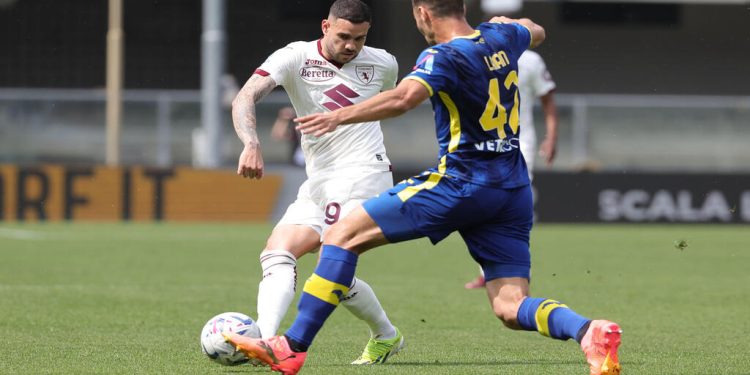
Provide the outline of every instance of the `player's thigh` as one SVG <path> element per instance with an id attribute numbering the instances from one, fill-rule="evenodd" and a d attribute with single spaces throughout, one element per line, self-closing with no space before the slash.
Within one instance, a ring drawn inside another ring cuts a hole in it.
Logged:
<path id="1" fill-rule="evenodd" d="M 327 232 L 327 228 L 334 224 L 360 206 L 364 201 L 377 195 L 387 190 L 393 186 L 392 172 L 375 171 L 369 170 L 355 170 L 348 173 L 343 173 L 332 178 L 324 183 L 319 191 L 321 196 L 313 198 L 318 200 L 323 201 L 325 205 L 323 209 L 324 216 L 323 225 L 323 233 Z"/>
<path id="2" fill-rule="evenodd" d="M 275 227 L 267 241 L 265 250 L 285 250 L 291 252 L 297 259 L 308 253 L 316 251 L 320 245 L 320 234 L 310 226 L 306 225 L 292 224 L 280 224 Z"/>
<path id="3" fill-rule="evenodd" d="M 498 278 L 520 277 L 528 279 L 530 275 L 531 258 L 529 248 L 529 238 L 533 220 L 533 208 L 530 185 L 514 189 L 497 189 L 485 192 L 484 199 L 499 208 L 491 217 L 483 218 L 481 222 L 465 226 L 459 231 L 464 240 L 471 255 L 481 266 L 485 274 L 485 278 L 488 282 Z"/>
<path id="4" fill-rule="evenodd" d="M 381 229 L 370 216 L 361 205 L 356 207 L 349 214 L 336 224 L 330 227 L 324 236 L 323 243 L 329 245 L 333 245 L 347 249 L 359 254 L 378 246 L 388 243 L 388 242 Z"/>
<path id="5" fill-rule="evenodd" d="M 407 179 L 382 194 L 363 203 L 363 207 L 374 222 L 378 225 L 389 242 L 395 243 L 423 237 L 428 237 L 433 243 L 437 243 L 459 228 L 464 219 L 459 212 L 467 202 L 463 183 L 454 179 L 442 178 L 437 173 L 427 173 Z"/>
<path id="6" fill-rule="evenodd" d="M 312 200 L 309 192 L 310 188 L 309 181 L 305 181 L 300 188 L 296 200 L 288 206 L 284 215 L 277 224 L 267 242 L 266 247 L 267 250 L 281 249 L 292 252 L 297 258 L 309 252 L 314 251 L 319 247 L 322 232 L 324 224 L 324 215 L 322 210 L 318 204 Z"/>

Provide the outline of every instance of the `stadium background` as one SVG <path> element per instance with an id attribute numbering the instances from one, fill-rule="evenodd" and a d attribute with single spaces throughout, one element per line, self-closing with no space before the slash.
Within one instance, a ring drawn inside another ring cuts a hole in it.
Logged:
<path id="1" fill-rule="evenodd" d="M 240 148 L 224 106 L 218 167 L 206 167 L 201 92 L 202 0 L 124 0 L 124 94 L 119 166 L 106 165 L 105 65 L 108 8 L 105 0 L 0 0 L 0 337 L 0 374 L 208 374 L 269 373 L 251 366 L 227 368 L 208 361 L 198 348 L 198 333 L 207 319 L 222 311 L 241 311 L 255 317 L 256 284 L 263 276 L 256 259 L 285 203 L 292 198 L 305 172 L 287 164 L 288 145 L 271 139 L 270 129 L 277 110 L 288 103 L 285 93 L 276 91 L 259 105 L 259 130 L 269 174 L 261 181 L 246 181 L 233 174 Z M 546 26 L 549 38 L 540 50 L 559 86 L 556 96 L 561 118 L 558 160 L 552 168 L 536 165 L 537 219 L 531 238 L 533 295 L 555 297 L 587 316 L 615 320 L 626 330 L 620 356 L 626 374 L 747 374 L 749 289 L 750 147 L 750 0 L 525 1 L 521 13 Z M 490 311 L 484 291 L 463 289 L 478 272 L 459 235 L 453 235 L 435 246 L 425 239 L 386 246 L 361 259 L 357 274 L 373 286 L 392 320 L 407 336 L 408 348 L 383 367 L 349 367 L 369 333 L 352 314 L 337 312 L 322 330 L 302 373 L 307 374 L 426 375 L 583 374 L 587 366 L 577 345 L 504 329 Z M 241 84 L 267 54 L 291 40 L 316 38 L 328 0 L 226 0 L 226 70 Z M 436 162 L 431 108 L 425 104 L 406 116 L 384 122 L 385 141 L 399 179 Z M 407 0 L 369 0 L 375 13 L 369 44 L 392 50 L 405 74 L 425 44 L 413 25 Z M 317 257 L 300 258 L 297 275 L 311 275 Z M 471 22 L 482 20 L 478 0 L 467 0 Z M 281 327 L 289 327 L 295 314 L 293 305 Z"/>
<path id="2" fill-rule="evenodd" d="M 277 90 L 258 107 L 259 131 L 271 179 L 251 187 L 247 181 L 227 179 L 220 184 L 197 183 L 179 174 L 188 167 L 205 167 L 201 160 L 206 152 L 218 152 L 220 161 L 216 169 L 231 173 L 241 146 L 233 134 L 228 107 L 224 106 L 220 146 L 215 151 L 202 148 L 201 97 L 201 65 L 202 1 L 194 0 L 124 1 L 124 87 L 123 122 L 120 140 L 122 169 L 100 169 L 105 159 L 105 102 L 107 1 L 7 0 L 0 2 L 0 164 L 0 220 L 74 219 L 89 220 L 201 220 L 246 220 L 277 219 L 303 177 L 303 171 L 286 165 L 287 145 L 270 139 L 270 128 L 277 110 L 289 102 L 282 90 Z M 561 120 L 557 161 L 553 167 L 536 165 L 537 220 L 560 222 L 750 222 L 750 147 L 750 72 L 750 13 L 748 1 L 535 1 L 524 1 L 521 14 L 545 26 L 549 37 L 540 50 L 558 85 L 557 98 Z M 290 41 L 315 39 L 320 33 L 320 22 L 330 3 L 325 0 L 259 2 L 244 0 L 225 1 L 226 73 L 240 86 L 269 53 Z M 398 180 L 435 163 L 435 150 L 431 108 L 426 104 L 407 115 L 383 122 L 386 143 Z M 374 22 L 367 44 L 387 49 L 398 58 L 403 76 L 425 44 L 413 25 L 408 0 L 371 0 Z M 211 200 L 232 195 L 224 190 L 239 190 L 243 196 L 266 197 L 262 208 L 242 216 L 229 203 Z M 161 191 L 155 178 L 138 182 L 129 177 L 131 168 L 164 169 Z M 473 24 L 484 19 L 479 0 L 467 1 L 469 19 Z M 197 202 L 194 207 L 178 212 L 183 201 Z M 537 115 L 537 134 L 543 134 L 541 116 Z M 180 184 L 200 186 L 200 190 L 181 189 Z M 116 176 L 102 183 L 100 174 Z M 97 217 L 99 206 L 111 206 Z M 232 84 L 223 86 L 231 98 Z M 201 207 L 224 207 L 203 212 Z"/>

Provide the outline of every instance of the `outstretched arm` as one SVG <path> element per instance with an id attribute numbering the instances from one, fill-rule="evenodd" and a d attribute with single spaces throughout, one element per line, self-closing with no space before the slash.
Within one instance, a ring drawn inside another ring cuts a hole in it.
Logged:
<path id="1" fill-rule="evenodd" d="M 296 128 L 303 133 L 320 136 L 336 129 L 339 125 L 343 125 L 384 119 L 398 116 L 412 109 L 429 97 L 429 92 L 425 86 L 418 82 L 410 79 L 406 79 L 401 81 L 396 88 L 383 92 L 365 101 L 330 112 L 312 114 L 295 119 L 299 124 Z"/>
<path id="2" fill-rule="evenodd" d="M 530 48 L 535 48 L 541 44 L 544 40 L 546 36 L 546 33 L 543 27 L 535 23 L 528 18 L 514 19 L 508 17 L 502 16 L 497 17 L 493 17 L 489 22 L 498 23 L 518 23 L 526 27 L 530 31 L 531 35 L 531 43 Z"/>
<path id="3" fill-rule="evenodd" d="M 256 105 L 260 100 L 271 92 L 276 85 L 275 81 L 269 77 L 253 74 L 240 91 L 232 103 L 232 117 L 235 130 L 238 136 L 245 146 L 239 158 L 238 165 L 237 174 L 247 178 L 254 178 L 258 179 L 262 178 L 264 165 L 260 146 L 260 142 L 256 130 Z"/>
<path id="4" fill-rule="evenodd" d="M 540 146 L 539 150 L 540 156 L 542 156 L 548 166 L 552 164 L 556 155 L 557 132 L 558 122 L 558 116 L 553 91 L 541 96 L 542 107 L 545 117 L 546 132 L 545 137 Z"/>

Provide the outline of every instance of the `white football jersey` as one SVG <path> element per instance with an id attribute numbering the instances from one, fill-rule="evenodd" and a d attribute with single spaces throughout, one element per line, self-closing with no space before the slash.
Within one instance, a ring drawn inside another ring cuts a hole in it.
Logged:
<path id="1" fill-rule="evenodd" d="M 363 101 L 381 92 L 395 87 L 398 73 L 398 67 L 395 57 L 384 50 L 365 46 L 356 58 L 342 66 L 323 58 L 321 40 L 306 42 L 294 42 L 274 52 L 254 73 L 269 76 L 279 85 L 285 89 L 298 116 L 334 110 Z M 315 172 L 353 165 L 381 165 L 385 171 L 390 167 L 383 142 L 383 137 L 379 121 L 340 126 L 333 132 L 318 137 L 303 134 L 301 144 L 305 157 L 307 174 L 311 175 Z"/>
<path id="2" fill-rule="evenodd" d="M 534 127 L 533 112 L 534 105 L 538 97 L 545 95 L 557 87 L 551 76 L 543 60 L 539 54 L 530 50 L 526 50 L 521 56 L 518 61 L 518 69 L 520 98 L 521 102 L 520 115 L 521 130 L 520 141 L 522 145 L 526 144 L 530 150 L 536 150 L 536 135 Z M 534 155 L 527 155 L 532 158 Z M 527 157 L 527 165 L 529 160 Z"/>

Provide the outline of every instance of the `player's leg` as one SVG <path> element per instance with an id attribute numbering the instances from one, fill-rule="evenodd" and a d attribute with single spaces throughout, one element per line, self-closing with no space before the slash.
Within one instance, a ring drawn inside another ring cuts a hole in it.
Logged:
<path id="1" fill-rule="evenodd" d="M 619 343 L 619 328 L 616 324 L 605 321 L 592 321 L 580 315 L 564 304 L 552 299 L 529 297 L 530 262 L 529 243 L 529 234 L 533 218 L 531 214 L 531 192 L 529 187 L 505 191 L 507 204 L 496 221 L 470 231 L 461 231 L 472 255 L 480 262 L 485 273 L 487 293 L 495 315 L 509 328 L 536 331 L 545 336 L 556 339 L 565 340 L 572 338 L 581 344 L 591 366 L 591 374 L 619 374 L 619 364 L 617 360 L 617 347 Z"/>
<path id="2" fill-rule="evenodd" d="M 230 335 L 227 339 L 250 357 L 260 359 L 275 369 L 296 373 L 302 366 L 308 348 L 326 320 L 340 302 L 342 296 L 347 293 L 353 279 L 359 254 L 372 248 L 390 242 L 397 242 L 422 237 L 427 232 L 434 243 L 445 237 L 451 232 L 439 226 L 449 212 L 435 215 L 441 219 L 438 223 L 414 220 L 423 211 L 436 207 L 450 211 L 450 205 L 433 205 L 435 200 L 445 201 L 440 191 L 439 174 L 427 174 L 403 183 L 367 201 L 332 227 L 325 236 L 320 258 L 314 273 L 305 284 L 298 308 L 299 312 L 291 328 L 282 336 L 264 340 L 247 338 L 239 335 Z M 446 181 L 452 194 L 459 194 L 462 189 L 456 182 Z"/>
<path id="3" fill-rule="evenodd" d="M 527 131 L 527 127 L 523 129 L 525 130 L 521 132 L 520 145 L 521 152 L 527 166 L 528 173 L 530 180 L 533 180 L 533 170 L 536 152 L 536 137 L 532 128 L 531 131 Z M 464 285 L 465 289 L 477 289 L 485 287 L 486 281 L 485 275 L 481 267 L 479 267 L 479 275 L 474 279 L 468 282 Z"/>
<path id="4" fill-rule="evenodd" d="M 293 324 L 285 335 L 289 340 L 291 348 L 298 352 L 305 352 L 326 320 L 349 291 L 349 287 L 352 283 L 358 259 L 360 253 L 370 248 L 386 243 L 385 236 L 361 206 L 356 208 L 348 215 L 329 229 L 324 238 L 320 256 L 317 266 L 312 276 L 306 281 L 298 306 L 298 314 Z"/>
<path id="5" fill-rule="evenodd" d="M 250 358 L 256 358 L 269 365 L 273 370 L 288 374 L 296 374 L 305 363 L 307 349 L 327 318 L 339 303 L 341 298 L 346 295 L 353 280 L 358 254 L 348 251 L 336 246 L 323 246 L 314 274 L 306 282 L 299 304 L 299 312 L 291 328 L 282 336 L 276 336 L 266 339 L 255 339 L 235 334 L 225 335 L 226 339 Z M 345 222 L 351 217 L 356 216 L 356 211 L 341 221 Z"/>
<path id="6" fill-rule="evenodd" d="M 616 323 L 604 320 L 590 320 L 580 315 L 564 304 L 552 299 L 528 297 L 528 279 L 516 277 L 514 278 L 497 278 L 488 281 L 486 285 L 487 291 L 493 310 L 498 318 L 509 328 L 538 332 L 544 336 L 561 340 L 575 339 L 580 345 L 586 356 L 590 369 L 590 375 L 613 375 L 621 373 L 617 351 L 620 343 L 621 329 Z"/>
<path id="7" fill-rule="evenodd" d="M 341 303 L 348 311 L 368 325 L 370 332 L 370 338 L 362 353 L 352 364 L 362 365 L 383 363 L 391 356 L 399 352 L 404 342 L 403 336 L 396 327 L 392 324 L 375 293 L 368 283 L 355 277 L 347 293 L 341 298 Z M 356 197 L 363 196 L 372 196 L 393 186 L 391 172 L 384 173 L 379 172 L 354 183 L 351 194 Z M 341 217 L 346 217 L 351 211 L 360 206 L 364 199 L 355 198 L 349 200 L 340 207 Z"/>
<path id="8" fill-rule="evenodd" d="M 424 204 L 411 192 L 421 191 L 414 186 L 423 186 L 429 177 L 423 175 L 421 180 L 415 179 L 404 182 L 355 208 L 352 212 L 330 228 L 324 237 L 320 260 L 312 277 L 307 280 L 298 307 L 299 312 L 293 326 L 286 332 L 286 336 L 297 350 L 306 350 L 319 330 L 338 304 L 341 296 L 345 295 L 352 280 L 357 261 L 360 254 L 375 247 L 391 242 L 398 242 L 421 237 L 424 232 L 417 230 L 417 225 L 408 213 L 412 202 L 422 203 L 415 205 L 420 207 Z"/>
<path id="9" fill-rule="evenodd" d="M 259 285 L 257 301 L 257 323 L 264 339 L 276 335 L 279 326 L 295 296 L 297 276 L 296 269 L 297 259 L 309 252 L 316 250 L 319 245 L 323 212 L 309 197 L 309 180 L 300 186 L 297 198 L 289 207 L 268 238 L 265 249 L 259 254 L 263 277 Z"/>
<path id="10" fill-rule="evenodd" d="M 292 224 L 281 224 L 276 226 L 268 240 L 265 248 L 260 255 L 260 262 L 262 270 L 262 279 L 258 286 L 257 305 L 257 317 L 256 322 L 263 338 L 268 338 L 276 335 L 278 328 L 295 296 L 297 276 L 296 264 L 298 259 L 306 253 L 316 250 L 320 243 L 320 237 L 317 231 L 308 226 Z"/>

